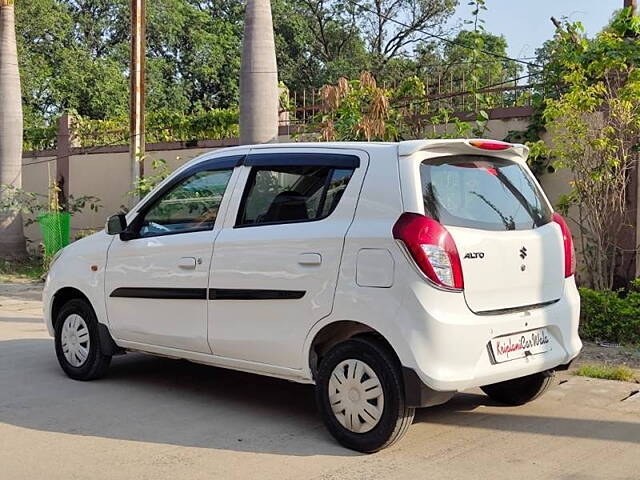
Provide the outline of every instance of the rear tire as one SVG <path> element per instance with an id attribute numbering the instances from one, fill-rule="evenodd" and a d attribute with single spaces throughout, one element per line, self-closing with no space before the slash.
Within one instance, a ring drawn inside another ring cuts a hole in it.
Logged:
<path id="1" fill-rule="evenodd" d="M 364 338 L 353 338 L 337 345 L 330 350 L 321 361 L 316 380 L 316 400 L 325 425 L 334 438 L 343 446 L 363 453 L 373 453 L 389 446 L 397 441 L 406 433 L 414 418 L 415 409 L 406 407 L 402 377 L 397 359 L 383 344 Z"/>
<path id="2" fill-rule="evenodd" d="M 55 349 L 58 362 L 65 373 L 72 379 L 85 381 L 99 378 L 105 376 L 111 361 L 111 356 L 103 354 L 101 345 L 97 319 L 92 307 L 86 300 L 77 298 L 70 300 L 63 305 L 55 319 Z"/>
<path id="3" fill-rule="evenodd" d="M 539 397 L 547 391 L 553 383 L 554 371 L 546 371 L 502 382 L 481 387 L 484 393 L 497 402 L 509 405 L 522 405 L 534 400 Z"/>

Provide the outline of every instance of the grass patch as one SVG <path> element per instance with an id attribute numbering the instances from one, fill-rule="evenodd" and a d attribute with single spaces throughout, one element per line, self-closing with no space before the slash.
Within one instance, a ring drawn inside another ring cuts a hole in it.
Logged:
<path id="1" fill-rule="evenodd" d="M 576 375 L 580 376 L 603 379 L 612 380 L 631 382 L 635 381 L 635 374 L 633 370 L 625 366 L 619 366 L 613 367 L 601 365 L 583 365 L 577 370 Z"/>
<path id="2" fill-rule="evenodd" d="M 30 257 L 24 260 L 14 261 L 0 259 L 0 282 L 13 283 L 26 283 L 41 280 L 46 271 L 43 264 L 43 259 L 36 257 Z"/>

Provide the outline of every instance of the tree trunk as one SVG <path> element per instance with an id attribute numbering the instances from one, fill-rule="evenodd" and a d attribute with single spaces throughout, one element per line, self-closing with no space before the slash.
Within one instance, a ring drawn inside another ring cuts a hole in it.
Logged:
<path id="1" fill-rule="evenodd" d="M 12 0 L 0 0 L 0 185 L 11 185 L 21 189 L 23 120 L 22 113 L 20 80 L 17 56 L 14 13 L 14 8 Z M 26 243 L 23 231 L 22 215 L 9 212 L 0 212 L 0 258 L 18 258 L 26 256 Z M 0 196 L 2 191 L 0 186 Z"/>
<path id="2" fill-rule="evenodd" d="M 276 59 L 270 0 L 248 0 L 246 8 L 240 78 L 240 144 L 255 144 L 276 142 L 278 133 L 279 95 Z"/>

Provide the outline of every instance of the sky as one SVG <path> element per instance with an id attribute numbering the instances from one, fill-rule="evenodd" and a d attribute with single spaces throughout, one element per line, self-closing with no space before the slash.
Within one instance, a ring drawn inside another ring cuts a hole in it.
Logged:
<path id="1" fill-rule="evenodd" d="M 545 40 L 552 38 L 555 29 L 549 17 L 553 16 L 560 20 L 565 16 L 571 21 L 578 21 L 582 22 L 589 37 L 599 32 L 608 22 L 614 10 L 622 8 L 624 0 L 486 0 L 487 11 L 482 12 L 481 16 L 485 21 L 485 27 L 487 31 L 496 34 L 502 34 L 508 42 L 508 52 L 509 56 L 518 58 L 535 56 L 535 48 L 540 47 Z M 450 22 L 450 27 L 455 31 L 459 30 L 463 20 L 471 18 L 472 7 L 468 6 L 469 0 L 460 0 L 460 4 L 454 16 Z"/>

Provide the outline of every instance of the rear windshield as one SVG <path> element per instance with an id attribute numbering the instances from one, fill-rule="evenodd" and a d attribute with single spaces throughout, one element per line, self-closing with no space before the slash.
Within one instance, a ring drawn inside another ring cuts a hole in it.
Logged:
<path id="1" fill-rule="evenodd" d="M 420 167 L 425 214 L 445 225 L 492 230 L 522 230 L 535 228 L 550 222 L 552 213 L 529 174 L 518 164 L 507 160 L 489 157 L 464 155 L 428 160 L 422 163 Z"/>

